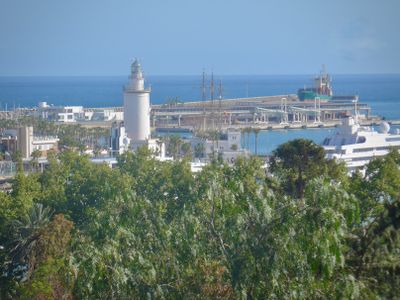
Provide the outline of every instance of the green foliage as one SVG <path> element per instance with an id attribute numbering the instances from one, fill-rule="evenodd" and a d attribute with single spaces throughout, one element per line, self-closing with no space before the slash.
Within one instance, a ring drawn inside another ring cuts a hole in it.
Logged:
<path id="1" fill-rule="evenodd" d="M 4 192 L 1 191 L 0 194 L 0 237 L 2 237 L 8 235 L 8 230 L 6 229 L 7 227 L 13 219 L 17 218 L 19 210 L 19 208 L 15 207 L 15 203 L 13 198 L 8 194 Z M 0 246 L 1 244 L 1 238 L 0 240 Z"/>
<path id="2" fill-rule="evenodd" d="M 167 153 L 173 157 L 175 159 L 179 158 L 181 153 L 181 148 L 183 144 L 183 142 L 180 136 L 176 135 L 170 135 L 166 140 L 166 149 Z"/>
<path id="3" fill-rule="evenodd" d="M 152 157 L 148 149 L 144 147 L 138 149 L 137 153 L 125 153 L 118 158 L 118 163 L 123 174 L 129 175 L 133 180 L 133 190 L 138 196 L 145 197 L 151 201 L 161 201 L 166 203 L 167 211 L 171 218 L 179 212 L 183 208 L 185 203 L 191 202 L 194 184 L 194 179 L 191 172 L 190 166 L 186 160 L 170 162 L 158 162 Z"/>
<path id="4" fill-rule="evenodd" d="M 360 200 L 360 214 L 361 222 L 353 226 L 348 263 L 356 278 L 360 283 L 360 292 L 370 298 L 377 298 L 384 294 L 387 298 L 395 298 L 400 292 L 400 258 L 399 254 L 400 244 L 399 234 L 400 224 L 400 154 L 396 151 L 392 151 L 384 157 L 375 159 L 368 165 L 364 176 L 359 173 L 353 175 L 350 182 L 350 188 Z"/>
<path id="5" fill-rule="evenodd" d="M 195 145 L 194 150 L 194 154 L 196 158 L 203 158 L 205 155 L 205 147 L 203 143 L 199 143 Z"/>
<path id="6" fill-rule="evenodd" d="M 104 202 L 128 191 L 132 184 L 131 178 L 123 174 L 117 169 L 113 170 L 104 164 L 98 165 L 91 163 L 87 157 L 71 151 L 66 151 L 61 154 L 58 162 L 54 159 L 50 159 L 50 166 L 46 169 L 41 177 L 42 190 L 41 197 L 41 202 L 55 209 L 56 212 L 61 212 L 70 217 L 73 222 L 79 226 L 86 222 L 90 222 L 91 216 Z"/>
<path id="7" fill-rule="evenodd" d="M 61 261 L 50 259 L 42 263 L 35 272 L 32 279 L 28 282 L 21 285 L 19 289 L 19 298 L 28 300 L 29 299 L 61 299 L 59 298 L 55 298 L 53 288 L 55 277 L 57 274 L 57 270 L 61 269 Z"/>
<path id="8" fill-rule="evenodd" d="M 20 285 L 19 291 L 21 299 L 65 299 L 71 297 L 72 284 L 68 279 L 71 275 L 71 271 L 67 264 L 65 257 L 68 252 L 68 247 L 70 242 L 73 223 L 65 218 L 62 214 L 54 215 L 53 220 L 44 227 L 42 226 L 38 235 L 37 245 L 36 262 L 37 266 L 34 270 L 30 279 Z"/>
<path id="9" fill-rule="evenodd" d="M 188 159 L 190 162 L 192 159 L 193 154 L 192 152 L 192 148 L 190 142 L 184 142 L 181 147 L 181 152 L 184 158 Z"/>
<path id="10" fill-rule="evenodd" d="M 311 180 L 319 176 L 327 175 L 331 178 L 340 181 L 346 180 L 346 172 L 344 165 L 336 164 L 335 161 L 325 159 L 325 153 L 323 148 L 310 140 L 300 139 L 295 139 L 279 146 L 273 153 L 271 160 L 271 172 L 279 178 L 282 182 L 282 186 L 285 192 L 297 198 L 302 198 L 307 184 Z"/>
<path id="11" fill-rule="evenodd" d="M 20 172 L 17 176 L 11 194 L 0 194 L 1 245 L 5 245 L 4 251 L 0 250 L 1 276 L 1 297 L 29 299 L 255 299 L 396 298 L 400 292 L 400 244 L 399 240 L 400 218 L 400 160 L 397 151 L 371 162 L 365 174 L 357 173 L 348 178 L 341 164 L 326 160 L 319 146 L 303 140 L 297 140 L 277 148 L 272 161 L 272 174 L 266 173 L 259 158 L 239 158 L 232 167 L 216 159 L 199 173 L 193 175 L 185 159 L 168 162 L 157 162 L 146 147 L 121 155 L 116 169 L 91 163 L 87 157 L 71 151 L 50 155 L 48 168 L 42 173 L 26 176 Z M 27 280 L 22 281 L 15 271 L 21 266 Z M 14 267 L 4 269 L 11 261 Z M 57 213 L 50 219 L 49 211 Z"/>
<path id="12" fill-rule="evenodd" d="M 49 208 L 45 208 L 40 204 L 35 204 L 30 210 L 28 214 L 23 216 L 19 219 L 13 221 L 12 228 L 13 235 L 7 248 L 9 249 L 7 262 L 5 265 L 5 272 L 12 276 L 19 277 L 23 279 L 29 279 L 38 263 L 38 256 L 41 255 L 41 250 L 39 246 L 39 241 L 43 228 L 47 225 L 50 220 L 50 215 L 51 213 Z M 20 265 L 23 269 L 19 268 Z"/>
<path id="13" fill-rule="evenodd" d="M 11 222 L 11 220 L 18 218 L 27 214 L 33 205 L 34 201 L 39 198 L 40 192 L 40 185 L 38 181 L 38 174 L 33 174 L 25 175 L 22 171 L 18 171 L 14 179 L 13 184 L 13 188 L 11 193 L 9 196 L 1 192 L 2 200 L 0 204 L 0 219 L 3 223 L 5 229 Z"/>

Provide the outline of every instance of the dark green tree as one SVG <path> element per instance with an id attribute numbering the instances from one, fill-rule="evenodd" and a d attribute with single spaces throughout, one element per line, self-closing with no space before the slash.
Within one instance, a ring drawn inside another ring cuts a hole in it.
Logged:
<path id="1" fill-rule="evenodd" d="M 296 139 L 280 145 L 275 151 L 274 149 L 270 162 L 270 171 L 282 181 L 282 185 L 285 192 L 297 198 L 302 198 L 307 184 L 311 179 L 321 176 L 335 174 L 334 179 L 342 181 L 347 180 L 346 171 L 343 165 L 338 164 L 334 161 L 330 161 L 326 159 L 324 149 L 310 140 Z"/>

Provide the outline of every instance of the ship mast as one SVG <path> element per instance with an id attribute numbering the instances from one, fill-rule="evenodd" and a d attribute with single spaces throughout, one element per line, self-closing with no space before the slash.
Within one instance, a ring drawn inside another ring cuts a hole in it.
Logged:
<path id="1" fill-rule="evenodd" d="M 206 102 L 206 95 L 205 78 L 205 72 L 203 68 L 202 79 L 202 93 L 203 111 L 203 130 L 205 133 L 206 127 L 206 105 L 205 100 Z"/>
<path id="2" fill-rule="evenodd" d="M 214 131 L 215 125 L 214 108 L 214 81 L 213 70 L 211 73 L 210 89 L 211 105 L 211 111 L 212 127 Z"/>
<path id="3" fill-rule="evenodd" d="M 219 126 L 219 130 L 221 131 L 222 123 L 222 84 L 221 80 L 219 80 L 218 93 L 219 94 L 218 99 L 218 105 L 219 103 L 218 110 L 218 114 L 219 114 L 218 118 L 219 118 L 218 122 Z"/>

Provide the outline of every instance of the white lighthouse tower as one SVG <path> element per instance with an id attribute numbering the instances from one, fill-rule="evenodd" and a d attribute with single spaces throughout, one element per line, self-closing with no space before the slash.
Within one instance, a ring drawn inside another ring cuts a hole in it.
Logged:
<path id="1" fill-rule="evenodd" d="M 144 83 L 144 78 L 142 72 L 141 65 L 136 58 L 131 67 L 131 75 L 129 79 L 129 83 L 124 87 L 124 123 L 128 137 L 132 140 L 133 143 L 138 144 L 142 143 L 150 139 L 150 92 L 151 92 L 150 88 L 145 88 Z"/>

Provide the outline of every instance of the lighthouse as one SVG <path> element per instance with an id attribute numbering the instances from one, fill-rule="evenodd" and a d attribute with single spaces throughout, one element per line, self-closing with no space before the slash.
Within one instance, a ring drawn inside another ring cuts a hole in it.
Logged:
<path id="1" fill-rule="evenodd" d="M 131 67 L 131 73 L 128 84 L 124 88 L 124 123 L 126 130 L 127 136 L 131 139 L 133 143 L 142 143 L 150 139 L 150 88 L 145 88 L 144 79 L 140 63 L 136 58 Z"/>

